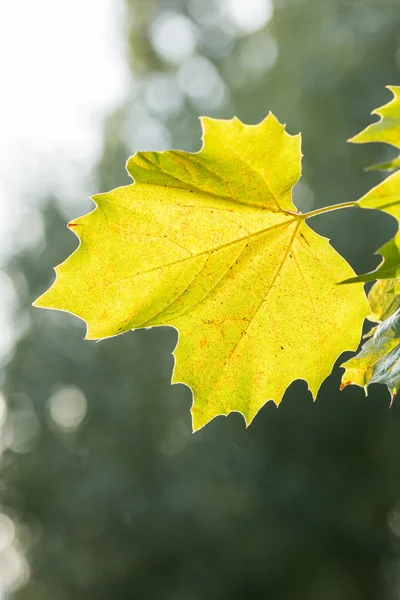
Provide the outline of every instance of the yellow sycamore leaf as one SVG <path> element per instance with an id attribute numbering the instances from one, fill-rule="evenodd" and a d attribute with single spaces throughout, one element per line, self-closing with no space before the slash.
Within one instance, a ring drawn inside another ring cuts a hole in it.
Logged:
<path id="1" fill-rule="evenodd" d="M 204 144 L 200 152 L 140 152 L 128 160 L 127 168 L 135 183 L 94 197 L 95 210 L 69 224 L 80 239 L 80 247 L 56 269 L 57 277 L 52 287 L 35 302 L 36 306 L 65 310 L 87 321 L 87 339 L 106 338 L 132 329 L 166 325 L 174 326 L 179 332 L 173 381 L 189 385 L 195 395 L 192 410 L 194 431 L 216 416 L 236 411 L 242 413 L 248 425 L 267 400 L 279 403 L 287 387 L 296 379 L 305 379 L 314 397 L 339 355 L 358 346 L 363 320 L 369 311 L 362 285 L 339 286 L 335 283 L 352 275 L 353 271 L 327 240 L 310 229 L 292 202 L 292 188 L 300 177 L 301 163 L 300 137 L 287 134 L 284 127 L 271 114 L 257 126 L 244 125 L 236 118 L 226 121 L 202 118 Z"/>
<path id="2" fill-rule="evenodd" d="M 379 142 L 388 144 L 400 149 L 400 86 L 387 86 L 394 96 L 392 100 L 385 105 L 377 109 L 372 112 L 380 117 L 378 121 L 371 124 L 358 134 L 348 140 L 353 143 L 360 143 Z M 368 169 L 384 169 L 391 170 L 400 167 L 400 155 L 391 161 L 375 165 Z"/>

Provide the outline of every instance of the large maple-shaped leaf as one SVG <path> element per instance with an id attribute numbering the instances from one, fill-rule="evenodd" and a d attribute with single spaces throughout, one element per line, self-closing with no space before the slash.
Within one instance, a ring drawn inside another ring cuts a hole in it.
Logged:
<path id="1" fill-rule="evenodd" d="M 56 269 L 57 277 L 52 287 L 36 302 L 37 306 L 66 310 L 86 320 L 88 339 L 104 338 L 135 328 L 168 325 L 175 327 L 179 333 L 173 382 L 183 382 L 192 388 L 194 396 L 192 411 L 194 429 L 200 428 L 216 415 L 240 411 L 248 424 L 264 403 L 271 399 L 278 404 L 289 384 L 297 378 L 305 379 L 314 396 L 339 355 L 346 350 L 355 350 L 359 342 L 362 323 L 368 309 L 362 286 L 337 286 L 336 282 L 352 275 L 352 270 L 327 241 L 308 227 L 292 202 L 291 191 L 300 175 L 300 136 L 289 136 L 274 116 L 270 115 L 258 126 L 246 126 L 237 119 L 226 121 L 203 119 L 204 144 L 200 153 L 168 152 L 139 152 L 128 161 L 127 168 L 136 183 L 94 197 L 97 209 L 69 224 L 81 240 L 78 250 Z"/>
<path id="2" fill-rule="evenodd" d="M 400 86 L 387 86 L 394 96 L 390 102 L 372 112 L 380 117 L 378 121 L 368 126 L 361 132 L 348 141 L 355 143 L 360 143 L 379 142 L 388 144 L 400 149 Z M 386 169 L 391 170 L 400 167 L 400 155 L 391 161 L 385 163 L 381 163 L 369 168 L 372 169 Z"/>

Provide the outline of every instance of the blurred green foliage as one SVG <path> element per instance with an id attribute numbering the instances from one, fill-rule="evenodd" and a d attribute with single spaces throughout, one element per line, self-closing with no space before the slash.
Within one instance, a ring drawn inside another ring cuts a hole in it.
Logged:
<path id="1" fill-rule="evenodd" d="M 124 598 L 172 600 L 289 598 L 300 600 L 396 599 L 400 594 L 400 404 L 388 411 L 389 395 L 383 387 L 373 386 L 367 400 L 358 388 L 339 392 L 339 368 L 325 383 L 314 405 L 302 381 L 291 385 L 279 410 L 269 402 L 246 431 L 239 414 L 217 419 L 193 436 L 190 431 L 190 391 L 182 385 L 169 386 L 176 333 L 171 328 L 137 331 L 97 344 L 83 341 L 84 325 L 69 315 L 31 309 L 30 303 L 50 284 L 51 268 L 76 248 L 76 239 L 66 228 L 55 199 L 48 199 L 43 215 L 46 237 L 38 248 L 17 254 L 7 268 L 20 297 L 14 320 L 29 323 L 1 376 L 9 415 L 1 433 L 6 447 L 0 463 L 2 509 L 16 521 L 18 546 L 30 563 L 29 583 L 14 593 L 16 600 L 64 600 Z M 135 149 L 199 148 L 199 114 L 228 118 L 235 114 L 246 123 L 256 123 L 271 109 L 292 133 L 303 131 L 304 181 L 296 189 L 296 201 L 302 210 L 358 198 L 378 181 L 378 173 L 363 173 L 363 167 L 382 159 L 382 148 L 349 146 L 344 141 L 370 122 L 369 111 L 390 99 L 384 85 L 398 83 L 400 59 L 400 9 L 396 0 L 277 0 L 254 19 L 240 20 L 241 11 L 222 13 L 223 0 L 127 0 L 125 21 L 133 80 L 131 97 L 104 124 L 104 152 L 97 171 L 96 192 L 129 182 L 122 165 Z M 332 243 L 360 272 L 373 268 L 379 260 L 370 256 L 396 228 L 388 217 L 340 211 L 315 222 L 316 230 L 332 238 Z"/>

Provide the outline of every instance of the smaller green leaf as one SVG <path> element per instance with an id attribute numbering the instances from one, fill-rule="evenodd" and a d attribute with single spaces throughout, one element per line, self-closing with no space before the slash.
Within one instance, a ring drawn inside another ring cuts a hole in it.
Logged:
<path id="1" fill-rule="evenodd" d="M 387 86 L 394 96 L 390 102 L 379 108 L 374 110 L 371 114 L 375 114 L 380 117 L 379 121 L 371 124 L 358 134 L 347 141 L 354 143 L 362 143 L 379 142 L 389 144 L 400 149 L 400 86 Z"/>
<path id="2" fill-rule="evenodd" d="M 358 206 L 365 209 L 375 209 L 383 211 L 392 216 L 400 223 L 400 171 L 397 171 L 371 190 L 357 202 Z M 343 281 L 342 283 L 352 283 L 373 281 L 377 279 L 387 279 L 400 278 L 400 229 L 393 238 L 376 251 L 383 256 L 383 260 L 375 270 Z"/>
<path id="3" fill-rule="evenodd" d="M 364 170 L 367 171 L 384 170 L 389 171 L 394 170 L 400 167 L 400 154 L 399 156 L 392 160 L 387 162 L 375 164 L 368 167 Z"/>
<path id="4" fill-rule="evenodd" d="M 383 279 L 376 282 L 371 289 L 368 295 L 368 299 L 371 309 L 371 313 L 369 320 L 376 322 L 380 322 L 386 319 L 394 313 L 400 306 L 400 295 L 396 289 L 399 284 L 398 279 Z"/>
<path id="5" fill-rule="evenodd" d="M 379 249 L 378 253 L 382 255 L 383 261 L 374 271 L 347 280 L 342 283 L 365 282 L 378 280 L 371 289 L 368 298 L 371 309 L 370 320 L 381 323 L 367 334 L 368 340 L 356 356 L 342 365 L 345 369 L 341 387 L 351 384 L 362 386 L 366 390 L 369 383 L 385 383 L 394 398 L 400 383 L 400 287 L 399 283 L 400 273 L 400 170 L 375 187 L 357 202 L 358 207 L 383 211 L 395 218 L 399 225 L 396 235 Z M 374 111 L 381 118 L 348 141 L 356 143 L 381 142 L 400 148 L 400 87 L 392 87 L 388 86 L 394 97 L 389 103 Z M 392 170 L 400 167 L 400 156 L 391 161 L 371 167 L 367 170 L 378 169 Z"/>
<path id="6" fill-rule="evenodd" d="M 393 99 L 385 105 L 371 112 L 381 118 L 376 122 L 371 124 L 358 134 L 347 141 L 354 143 L 365 143 L 378 142 L 388 144 L 400 149 L 400 86 L 386 86 L 393 94 Z M 370 166 L 366 169 L 367 171 L 376 170 L 393 170 L 400 167 L 400 155 L 392 160 Z"/>
<path id="7" fill-rule="evenodd" d="M 390 102 L 371 113 L 380 116 L 380 120 L 370 125 L 348 141 L 354 143 L 362 143 L 379 142 L 389 144 L 400 149 L 400 86 L 387 86 L 394 96 Z M 362 208 L 381 210 L 391 215 L 400 223 L 400 172 L 396 172 L 374 188 L 356 203 Z M 377 252 L 383 256 L 383 262 L 373 271 L 347 280 L 341 283 L 369 282 L 378 279 L 388 279 L 400 277 L 400 235 L 399 229 L 394 238 L 380 248 Z M 392 170 L 400 167 L 400 156 L 390 161 L 374 165 L 367 170 L 381 169 Z"/>
<path id="8" fill-rule="evenodd" d="M 399 309 L 376 328 L 373 337 L 368 340 L 357 355 L 353 358 L 341 365 L 346 370 L 342 377 L 341 390 L 348 385 L 357 385 L 363 387 L 367 394 L 367 386 L 373 383 L 382 383 L 387 385 L 393 399 L 399 388 L 400 380 L 400 309 Z"/>

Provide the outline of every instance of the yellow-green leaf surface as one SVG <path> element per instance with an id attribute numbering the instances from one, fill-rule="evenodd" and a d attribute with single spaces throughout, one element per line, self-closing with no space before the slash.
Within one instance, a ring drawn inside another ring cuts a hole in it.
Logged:
<path id="1" fill-rule="evenodd" d="M 400 171 L 397 171 L 371 190 L 356 203 L 360 208 L 379 210 L 391 215 L 400 223 Z M 388 242 L 376 251 L 383 256 L 383 260 L 376 270 L 356 277 L 347 279 L 344 283 L 363 282 L 373 281 L 377 279 L 391 279 L 400 278 L 400 232 L 398 228 L 396 235 Z"/>
<path id="2" fill-rule="evenodd" d="M 175 327 L 179 332 L 173 381 L 189 385 L 195 395 L 192 410 L 194 430 L 200 428 L 217 415 L 240 411 L 248 424 L 267 400 L 279 403 L 287 387 L 297 378 L 306 380 L 314 397 L 339 355 L 358 346 L 363 319 L 369 312 L 362 286 L 337 286 L 336 282 L 352 275 L 352 270 L 326 239 L 311 230 L 292 202 L 291 191 L 300 176 L 301 162 L 300 136 L 290 136 L 272 114 L 262 122 L 256 126 L 248 126 L 235 119 L 227 121 L 202 119 L 204 148 L 196 154 L 175 151 L 138 153 L 128 161 L 127 168 L 135 183 L 94 197 L 96 210 L 69 224 L 81 240 L 78 250 L 56 269 L 57 276 L 52 288 L 36 301 L 36 306 L 66 310 L 86 320 L 88 339 L 106 338 L 131 329 L 167 325 Z"/>
<path id="3" fill-rule="evenodd" d="M 394 97 L 390 102 L 372 113 L 379 115 L 380 120 L 370 125 L 360 133 L 348 141 L 355 143 L 382 142 L 400 148 L 400 86 L 388 86 Z M 371 190 L 356 203 L 362 208 L 381 210 L 391 215 L 400 223 L 400 171 L 397 171 Z M 376 279 L 391 279 L 400 277 L 400 234 L 399 229 L 394 238 L 380 248 L 377 252 L 382 255 L 383 260 L 377 269 L 369 273 L 363 274 L 357 277 L 348 279 L 344 283 L 372 281 Z M 400 156 L 385 165 L 389 168 L 395 168 L 400 166 Z"/>
<path id="4" fill-rule="evenodd" d="M 376 328 L 373 335 L 363 346 L 360 352 L 353 358 L 341 365 L 345 370 L 342 379 L 341 389 L 351 384 L 363 387 L 366 393 L 369 384 L 376 383 L 382 383 L 387 386 L 392 396 L 392 400 L 397 393 L 400 385 L 400 310 L 397 310 Z"/>
<path id="5" fill-rule="evenodd" d="M 400 86 L 387 86 L 389 90 L 393 93 L 393 99 L 388 103 L 372 112 L 380 117 L 378 121 L 368 126 L 361 132 L 349 140 L 350 142 L 357 143 L 379 142 L 388 144 L 400 149 Z M 386 169 L 391 170 L 400 167 L 400 156 L 388 162 L 376 165 L 369 168 Z"/>
<path id="6" fill-rule="evenodd" d="M 370 290 L 368 295 L 368 299 L 371 309 L 371 314 L 369 319 L 375 322 L 380 322 L 386 319 L 394 313 L 400 306 L 400 295 L 397 288 L 399 284 L 398 279 L 383 279 L 377 281 Z"/>
<path id="7" fill-rule="evenodd" d="M 400 381 L 399 359 L 400 355 L 400 288 L 399 284 L 400 268 L 400 234 L 398 229 L 396 236 L 377 251 L 384 257 L 378 268 L 371 272 L 348 280 L 350 282 L 371 281 L 377 279 L 368 296 L 371 312 L 369 319 L 381 323 L 367 334 L 370 338 L 357 355 L 342 365 L 345 369 L 342 381 L 342 387 L 351 384 L 362 386 L 367 392 L 367 386 L 371 383 L 385 383 L 393 396 L 397 393 Z M 389 87 L 394 96 L 393 100 L 381 108 L 373 112 L 381 117 L 379 121 L 371 125 L 349 141 L 358 143 L 371 142 L 384 142 L 400 148 L 400 87 Z M 382 210 L 400 222 L 400 173 L 397 172 L 375 187 L 356 203 L 362 208 Z M 377 167 L 393 169 L 400 166 L 400 156 L 389 163 L 377 165 Z"/>

